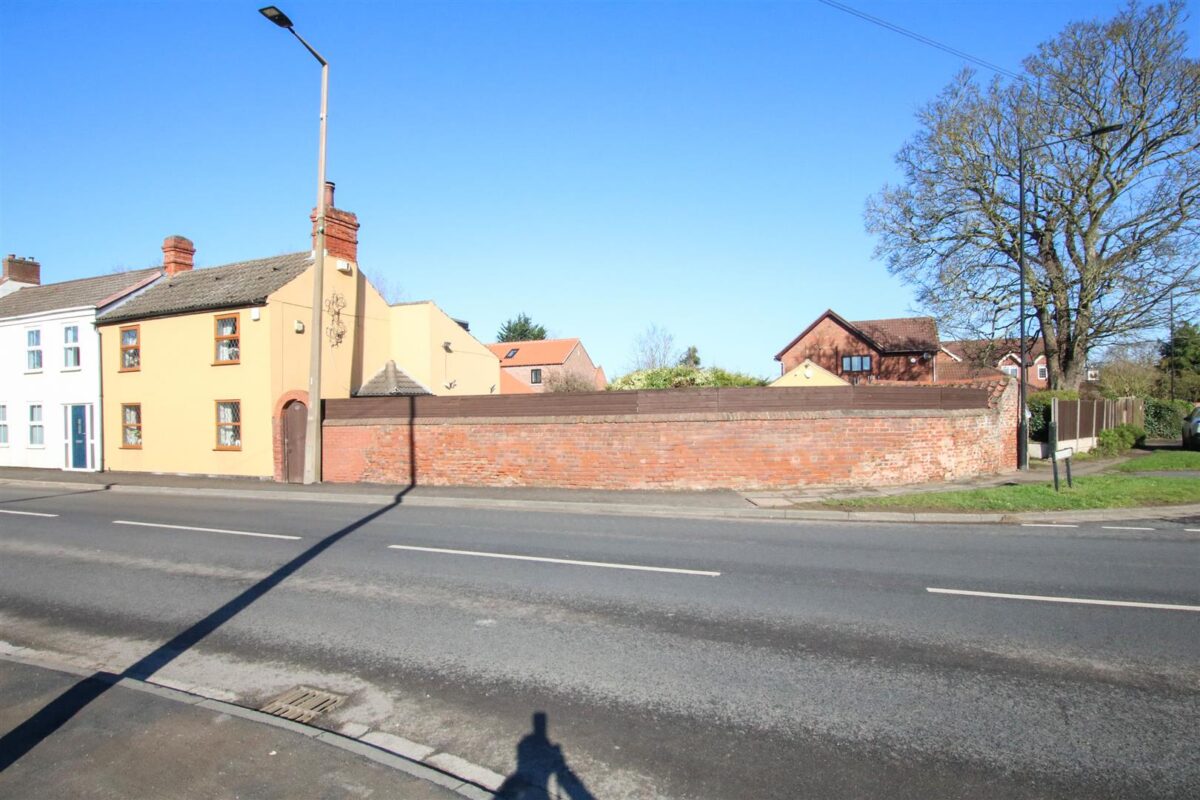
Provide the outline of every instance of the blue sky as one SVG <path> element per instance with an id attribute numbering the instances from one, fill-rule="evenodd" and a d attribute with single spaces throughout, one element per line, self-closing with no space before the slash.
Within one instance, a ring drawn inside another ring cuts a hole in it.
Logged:
<path id="1" fill-rule="evenodd" d="M 913 296 L 875 258 L 861 218 L 866 198 L 897 177 L 892 156 L 915 130 L 913 112 L 936 94 L 964 64 L 961 60 L 816 2 L 309 2 L 278 3 L 331 65 L 328 177 L 337 183 L 337 205 L 359 214 L 361 268 L 414 300 L 433 299 L 486 343 L 505 320 L 524 311 L 556 336 L 578 336 L 611 378 L 628 369 L 637 336 L 653 323 L 670 332 L 679 348 L 696 344 L 703 362 L 767 377 L 779 373 L 773 356 L 827 306 L 854 320 L 906 315 Z M 0 251 L 39 258 L 45 283 L 161 263 L 162 238 L 181 233 L 196 242 L 198 267 L 307 249 L 315 195 L 319 67 L 291 36 L 260 17 L 257 2 L 75 2 L 4 0 L 0 5 Z M 1112 16 L 1118 0 L 926 3 L 850 0 L 850 5 L 1014 71 L 1033 49 L 1072 20 Z"/>

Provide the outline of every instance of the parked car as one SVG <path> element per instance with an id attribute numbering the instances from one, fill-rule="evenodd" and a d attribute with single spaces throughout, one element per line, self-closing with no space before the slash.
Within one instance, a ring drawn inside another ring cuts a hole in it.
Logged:
<path id="1" fill-rule="evenodd" d="M 1182 445 L 1184 449 L 1196 449 L 1200 450 L 1200 406 L 1196 406 L 1184 419 L 1182 430 Z"/>

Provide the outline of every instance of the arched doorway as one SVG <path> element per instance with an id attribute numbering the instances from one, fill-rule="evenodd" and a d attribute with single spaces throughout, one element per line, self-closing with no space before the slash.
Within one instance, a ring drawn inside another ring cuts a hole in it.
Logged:
<path id="1" fill-rule="evenodd" d="M 283 442 L 283 471 L 285 481 L 289 483 L 303 483 L 307 419 L 307 405 L 301 401 L 295 400 L 288 403 L 283 410 L 282 430 Z"/>

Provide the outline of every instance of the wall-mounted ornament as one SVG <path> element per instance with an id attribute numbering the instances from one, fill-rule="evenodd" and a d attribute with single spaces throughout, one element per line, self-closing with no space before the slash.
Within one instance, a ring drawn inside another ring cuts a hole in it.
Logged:
<path id="1" fill-rule="evenodd" d="M 335 292 L 324 301 L 324 310 L 329 316 L 329 325 L 325 332 L 330 347 L 334 348 L 343 343 L 346 333 L 346 326 L 342 319 L 342 312 L 346 305 L 346 300 L 342 294 Z"/>

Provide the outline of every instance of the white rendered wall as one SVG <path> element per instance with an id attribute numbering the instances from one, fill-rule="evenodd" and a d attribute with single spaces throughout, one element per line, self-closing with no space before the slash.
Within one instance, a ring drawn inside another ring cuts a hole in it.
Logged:
<path id="1" fill-rule="evenodd" d="M 0 320 L 0 405 L 5 406 L 9 442 L 0 445 L 0 466 L 33 467 L 56 469 L 70 468 L 68 457 L 68 433 L 65 408 L 74 404 L 89 405 L 88 454 L 91 469 L 101 469 L 99 336 L 94 326 L 95 308 L 81 308 L 55 311 Z M 42 370 L 30 371 L 27 367 L 27 332 L 38 328 L 41 332 Z M 77 325 L 80 366 L 76 368 L 65 367 L 64 328 Z M 44 445 L 30 445 L 29 408 L 33 404 L 41 404 Z"/>

